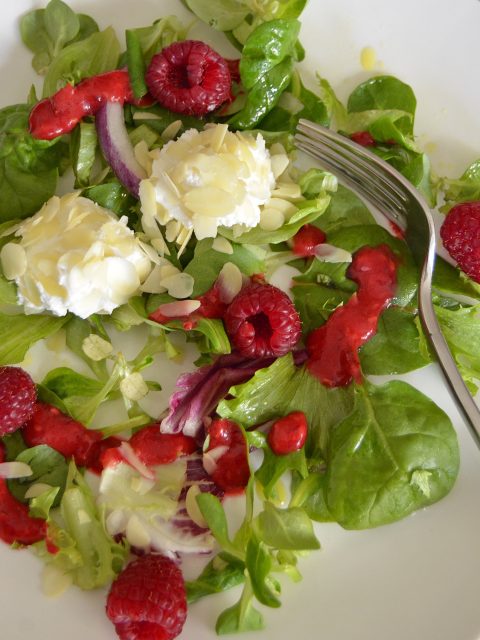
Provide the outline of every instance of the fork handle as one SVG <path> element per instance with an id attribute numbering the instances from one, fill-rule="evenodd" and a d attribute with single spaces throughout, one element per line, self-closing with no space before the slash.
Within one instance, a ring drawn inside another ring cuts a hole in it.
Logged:
<path id="1" fill-rule="evenodd" d="M 459 371 L 446 341 L 442 333 L 432 305 L 430 290 L 428 288 L 426 292 L 419 291 L 419 305 L 421 310 L 420 317 L 425 331 L 436 354 L 443 373 L 454 400 L 462 413 L 472 436 L 478 447 L 480 448 L 480 410 L 468 389 Z"/>

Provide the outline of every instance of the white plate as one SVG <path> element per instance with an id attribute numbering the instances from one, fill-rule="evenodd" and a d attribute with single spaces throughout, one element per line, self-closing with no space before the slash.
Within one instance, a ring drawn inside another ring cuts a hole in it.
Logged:
<path id="1" fill-rule="evenodd" d="M 335 640 L 474 640 L 480 639 L 480 499 L 480 456 L 448 396 L 434 366 L 408 377 L 410 381 L 436 400 L 450 414 L 458 430 L 461 447 L 461 471 L 455 488 L 445 500 L 396 524 L 365 532 L 347 532 L 332 524 L 317 527 L 323 549 L 302 561 L 303 582 L 297 585 L 285 583 L 282 609 L 266 611 L 267 631 L 247 635 L 252 640 L 289 640 L 293 638 Z M 382 0 L 312 0 L 303 17 L 302 39 L 308 54 L 303 66 L 312 81 L 314 70 L 330 80 L 342 99 L 360 81 L 369 75 L 360 64 L 360 51 L 366 46 L 373 47 L 379 60 L 373 72 L 394 74 L 412 85 L 418 98 L 417 133 L 430 150 L 437 173 L 456 175 L 480 154 L 480 84 L 478 79 L 480 0 L 405 0 L 393 3 Z M 40 593 L 40 566 L 28 551 L 12 552 L 4 545 L 0 547 L 1 584 L 0 597 L 0 635 L 3 640 L 24 640 L 32 636 L 41 640 L 114 640 L 115 634 L 104 614 L 104 593 L 84 593 L 74 588 L 57 600 L 46 600 Z M 24 101 L 34 76 L 30 68 L 30 54 L 22 47 L 17 28 L 18 15 L 40 4 L 32 0 L 3 2 L 0 26 L 0 77 L 3 105 Z M 119 2 L 115 0 L 71 2 L 75 8 L 94 16 L 102 27 L 112 23 L 120 35 L 125 27 L 143 26 L 169 12 L 185 15 L 180 3 L 145 0 Z M 217 614 L 239 596 L 232 592 L 205 600 L 191 608 L 182 640 L 213 640 Z"/>

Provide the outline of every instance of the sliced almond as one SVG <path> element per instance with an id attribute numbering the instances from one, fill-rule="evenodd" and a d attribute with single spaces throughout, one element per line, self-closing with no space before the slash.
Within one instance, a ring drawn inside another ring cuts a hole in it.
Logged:
<path id="1" fill-rule="evenodd" d="M 259 225 L 262 230 L 269 231 L 274 231 L 280 228 L 284 224 L 285 220 L 284 216 L 280 210 L 268 207 L 264 207 L 261 212 Z"/>
<path id="2" fill-rule="evenodd" d="M 225 237 L 221 236 L 217 236 L 213 241 L 212 245 L 212 249 L 218 252 L 231 255 L 233 252 L 233 248 L 231 244 Z"/>
<path id="3" fill-rule="evenodd" d="M 242 288 L 243 284 L 243 275 L 239 268 L 234 263 L 228 262 L 223 265 L 218 277 L 217 282 L 219 288 L 220 298 L 222 302 L 229 304 Z"/>
<path id="4" fill-rule="evenodd" d="M 185 506 L 188 514 L 192 521 L 199 526 L 203 528 L 207 528 L 207 523 L 202 514 L 198 505 L 196 498 L 201 492 L 198 485 L 192 485 L 188 490 L 185 499 Z"/>
<path id="5" fill-rule="evenodd" d="M 27 464 L 23 462 L 15 461 L 6 462 L 0 463 L 0 478 L 11 479 L 28 477 L 33 474 L 31 467 Z"/>
<path id="6" fill-rule="evenodd" d="M 145 526 L 137 516 L 134 513 L 129 519 L 125 531 L 128 542 L 133 546 L 139 548 L 145 548 L 149 546 L 151 541 L 151 537 Z"/>
<path id="7" fill-rule="evenodd" d="M 212 475 L 215 471 L 217 467 L 218 460 L 228 451 L 228 446 L 224 445 L 221 445 L 217 447 L 208 451 L 204 452 L 203 457 L 203 466 L 208 475 Z"/>
<path id="8" fill-rule="evenodd" d="M 82 350 L 91 360 L 100 361 L 109 356 L 113 351 L 113 347 L 110 342 L 95 334 L 91 334 L 85 338 L 82 343 Z"/>
<path id="9" fill-rule="evenodd" d="M 0 254 L 0 258 L 3 272 L 5 277 L 9 280 L 13 280 L 22 276 L 26 272 L 27 266 L 27 259 L 25 249 L 19 243 L 7 243 L 2 248 Z"/>
<path id="10" fill-rule="evenodd" d="M 183 196 L 183 204 L 194 213 L 202 216 L 213 217 L 222 217 L 227 215 L 233 211 L 238 203 L 229 191 L 210 186 L 192 189 Z"/>
<path id="11" fill-rule="evenodd" d="M 315 257 L 321 261 L 325 262 L 336 263 L 348 263 L 352 262 L 352 254 L 345 250 L 327 243 L 324 243 L 316 245 L 315 250 Z"/>
<path id="12" fill-rule="evenodd" d="M 177 135 L 182 127 L 183 124 L 181 120 L 175 120 L 168 125 L 163 131 L 161 135 L 162 139 L 167 142 L 174 139 Z"/>
<path id="13" fill-rule="evenodd" d="M 168 318 L 184 317 L 189 315 L 198 309 L 201 305 L 200 300 L 180 300 L 182 301 L 177 301 L 160 305 L 158 308 L 159 313 Z"/>
<path id="14" fill-rule="evenodd" d="M 176 298 L 187 298 L 192 295 L 194 284 L 194 279 L 190 274 L 184 273 L 179 273 L 161 279 L 160 284 L 165 287 L 170 295 Z"/>
<path id="15" fill-rule="evenodd" d="M 72 585 L 73 581 L 71 574 L 63 572 L 54 565 L 48 565 L 43 568 L 41 579 L 42 583 L 42 591 L 45 596 L 50 597 L 57 597 L 63 593 Z"/>
<path id="16" fill-rule="evenodd" d="M 300 199 L 302 198 L 301 188 L 297 183 L 289 182 L 278 182 L 275 189 L 272 192 L 272 196 L 281 198 Z"/>
<path id="17" fill-rule="evenodd" d="M 30 486 L 25 493 L 24 496 L 27 499 L 37 498 L 44 493 L 51 490 L 52 486 L 48 484 L 44 483 L 35 483 Z"/>
<path id="18" fill-rule="evenodd" d="M 290 163 L 288 156 L 285 154 L 278 154 L 271 156 L 271 165 L 273 174 L 276 179 L 282 175 L 289 165 Z"/>
<path id="19" fill-rule="evenodd" d="M 140 287 L 140 291 L 147 293 L 152 293 L 157 294 L 166 292 L 166 288 L 160 284 L 162 267 L 160 265 L 156 265 L 142 285 Z"/>
<path id="20" fill-rule="evenodd" d="M 140 372 L 135 372 L 123 378 L 119 385 L 122 395 L 129 400 L 134 401 L 139 401 L 148 394 L 148 387 Z"/>

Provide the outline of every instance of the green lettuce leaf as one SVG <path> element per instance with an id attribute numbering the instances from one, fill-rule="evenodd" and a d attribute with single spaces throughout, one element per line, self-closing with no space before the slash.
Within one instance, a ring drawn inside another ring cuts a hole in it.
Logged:
<path id="1" fill-rule="evenodd" d="M 40 340 L 46 338 L 55 333 L 68 321 L 68 316 L 60 317 L 37 315 L 17 315 L 13 316 L 0 313 L 0 334 L 2 338 L 0 346 L 0 364 L 12 364 L 19 363 L 23 361 L 27 352 L 31 346 Z"/>
<path id="2" fill-rule="evenodd" d="M 94 589 L 109 584 L 123 567 L 128 551 L 125 546 L 116 542 L 106 532 L 91 489 L 71 461 L 65 490 L 60 505 L 60 518 L 52 511 L 48 520 L 49 540 L 58 547 L 58 553 L 49 554 L 43 541 L 34 546 L 46 563 L 54 566 L 64 573 L 70 574 L 74 583 L 84 590 Z"/>
<path id="3" fill-rule="evenodd" d="M 326 389 L 305 367 L 296 368 L 290 354 L 276 360 L 271 366 L 256 372 L 252 379 L 243 384 L 232 387 L 229 391 L 230 399 L 224 400 L 218 405 L 217 411 L 220 416 L 237 421 L 247 428 L 261 424 L 294 411 L 301 411 L 306 415 L 309 431 L 306 449 L 308 457 L 321 456 L 326 444 L 330 428 L 348 415 L 353 407 L 353 392 L 351 387 Z"/>

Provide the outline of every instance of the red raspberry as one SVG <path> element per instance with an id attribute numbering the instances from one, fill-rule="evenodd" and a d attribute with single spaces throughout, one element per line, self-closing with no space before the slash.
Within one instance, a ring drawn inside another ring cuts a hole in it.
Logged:
<path id="1" fill-rule="evenodd" d="M 298 341 L 301 334 L 301 322 L 298 314 L 293 304 L 285 293 L 272 285 L 264 284 L 250 284 L 240 291 L 226 310 L 224 320 L 227 332 L 234 346 L 243 356 L 253 358 L 269 356 L 279 357 L 291 351 Z"/>
<path id="2" fill-rule="evenodd" d="M 181 632 L 186 618 L 187 608 L 185 588 L 182 573 L 175 563 L 165 556 L 149 554 L 139 557 L 128 565 L 112 584 L 107 601 L 107 615 L 114 625 L 120 640 L 174 640 Z"/>
<path id="3" fill-rule="evenodd" d="M 359 131 L 351 134 L 350 137 L 353 141 L 362 146 L 369 147 L 376 145 L 376 141 L 368 131 Z"/>
<path id="4" fill-rule="evenodd" d="M 286 455 L 298 451 L 304 446 L 307 436 L 307 422 L 305 414 L 300 411 L 295 411 L 282 418 L 276 420 L 270 429 L 267 438 L 269 444 L 273 452 L 277 455 Z"/>
<path id="5" fill-rule="evenodd" d="M 145 78 L 150 93 L 160 104 L 173 112 L 200 117 L 214 110 L 231 98 L 231 77 L 228 64 L 222 57 L 202 41 L 188 40 L 174 43 L 164 49 L 153 57 L 147 70 Z"/>
<path id="6" fill-rule="evenodd" d="M 444 246 L 463 272 L 464 271 L 473 281 L 480 283 L 480 201 L 469 202 L 461 203 L 455 206 L 450 210 L 441 227 L 440 233 Z"/>
<path id="7" fill-rule="evenodd" d="M 32 415 L 35 407 L 36 399 L 36 388 L 34 382 L 27 372 L 19 367 L 7 366 L 2 366 L 0 369 L 0 437 L 13 432 L 22 426 Z"/>
<path id="8" fill-rule="evenodd" d="M 83 424 L 64 414 L 54 406 L 42 403 L 37 403 L 33 416 L 25 425 L 22 433 L 26 443 L 31 447 L 42 444 L 46 444 L 68 458 L 72 457 L 78 466 L 96 466 L 97 458 L 99 454 L 96 445 L 103 439 L 100 432 L 87 429 Z"/>
<path id="9" fill-rule="evenodd" d="M 293 238 L 292 252 L 296 255 L 303 257 L 309 257 L 314 255 L 316 246 L 325 242 L 326 236 L 324 232 L 316 226 L 309 224 L 305 224 L 295 235 Z"/>

